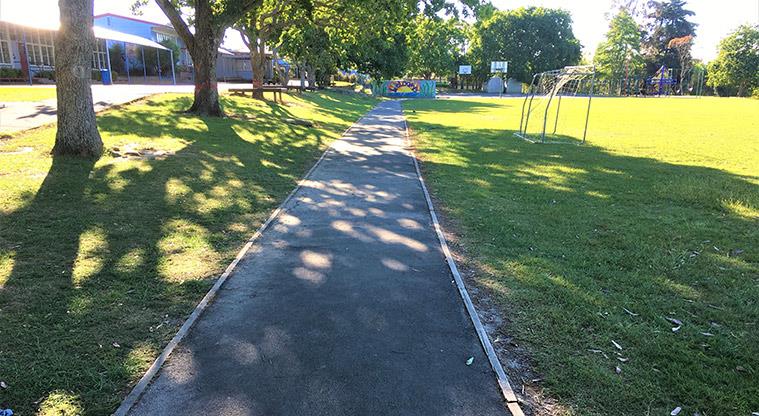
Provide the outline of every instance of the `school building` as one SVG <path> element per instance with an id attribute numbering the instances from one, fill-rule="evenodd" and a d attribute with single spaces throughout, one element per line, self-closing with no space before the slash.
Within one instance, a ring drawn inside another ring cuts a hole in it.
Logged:
<path id="1" fill-rule="evenodd" d="M 100 80 L 104 77 L 113 81 L 123 83 L 172 83 L 193 81 L 193 64 L 185 44 L 171 26 L 127 16 L 107 13 L 95 16 L 93 29 L 96 39 L 96 46 L 93 52 L 92 67 L 95 79 Z M 55 60 L 54 44 L 56 27 L 44 26 L 31 22 L 6 20 L 0 19 L 0 82 L 52 82 Z M 231 50 L 223 47 L 218 50 L 217 75 L 220 80 L 231 81 L 251 81 L 252 74 L 248 50 Z M 271 56 L 268 56 L 265 78 L 272 78 Z M 176 47 L 167 48 L 173 43 Z"/>

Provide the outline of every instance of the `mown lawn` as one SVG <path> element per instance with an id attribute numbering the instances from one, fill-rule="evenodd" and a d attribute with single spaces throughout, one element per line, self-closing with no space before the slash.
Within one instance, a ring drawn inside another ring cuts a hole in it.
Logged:
<path id="1" fill-rule="evenodd" d="M 230 119 L 193 118 L 179 113 L 191 103 L 188 96 L 164 95 L 98 115 L 100 130 L 107 148 L 129 144 L 175 152 L 164 160 L 124 160 L 107 154 L 96 163 L 49 156 L 56 130 L 47 128 L 0 141 L 0 359 L 0 380 L 8 385 L 0 390 L 0 408 L 10 407 L 19 415 L 108 415 L 115 409 L 133 382 L 139 378 L 236 253 L 328 145 L 374 104 L 373 99 L 337 94 L 311 93 L 285 97 L 289 104 L 278 105 L 237 97 L 224 97 L 223 102 Z M 283 119 L 309 119 L 316 124 L 310 128 L 285 123 Z"/>
<path id="2" fill-rule="evenodd" d="M 759 411 L 759 119 L 759 100 L 706 98 L 699 99 L 605 98 L 594 100 L 587 146 L 530 144 L 511 135 L 518 127 L 522 100 L 506 99 L 405 101 L 404 105 L 426 178 L 460 239 L 469 266 L 477 271 L 476 284 L 490 293 L 507 319 L 501 330 L 515 337 L 515 344 L 525 346 L 542 381 L 531 383 L 559 403 L 559 413 L 585 415 L 664 415 L 681 405 L 683 415 L 749 415 Z M 521 390 L 523 380 L 515 379 L 515 390 Z"/>
<path id="3" fill-rule="evenodd" d="M 38 101 L 56 98 L 56 89 L 53 87 L 22 87 L 0 86 L 0 102 Z"/>

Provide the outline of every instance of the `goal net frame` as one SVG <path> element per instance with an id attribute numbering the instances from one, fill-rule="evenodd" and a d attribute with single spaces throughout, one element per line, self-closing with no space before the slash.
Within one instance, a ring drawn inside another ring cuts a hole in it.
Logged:
<path id="1" fill-rule="evenodd" d="M 519 131 L 514 133 L 514 135 L 532 143 L 547 143 L 566 144 L 572 142 L 553 140 L 547 137 L 547 130 L 552 129 L 549 135 L 555 135 L 557 131 L 562 96 L 587 96 L 587 103 L 582 138 L 579 144 L 584 144 L 586 140 L 590 109 L 595 86 L 595 66 L 590 65 L 582 66 L 567 66 L 563 68 L 534 74 L 523 103 Z M 542 126 L 538 125 L 539 132 L 527 132 L 531 121 L 535 124 L 535 117 L 531 120 L 530 115 L 536 111 L 543 112 Z M 550 118 L 553 122 L 549 125 Z M 555 104 L 555 110 L 551 106 Z M 545 109 L 541 108 L 545 105 Z"/>

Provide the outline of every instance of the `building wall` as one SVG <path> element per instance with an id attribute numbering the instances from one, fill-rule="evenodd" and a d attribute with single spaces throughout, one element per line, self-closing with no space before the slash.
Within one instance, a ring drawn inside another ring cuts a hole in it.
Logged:
<path id="1" fill-rule="evenodd" d="M 55 60 L 53 43 L 54 39 L 54 32 L 47 30 L 28 28 L 5 22 L 0 22 L 0 67 L 7 68 L 22 69 L 22 55 L 26 54 L 29 64 L 29 68 L 33 74 L 42 71 L 54 69 L 54 64 Z M 26 48 L 23 41 L 26 40 Z"/>
<path id="2" fill-rule="evenodd" d="M 95 26 L 103 27 L 117 31 L 134 35 L 149 39 L 159 43 L 164 39 L 164 35 L 159 37 L 159 31 L 155 30 L 156 27 L 161 27 L 160 34 L 165 35 L 171 33 L 170 38 L 180 47 L 180 56 L 176 57 L 179 64 L 187 66 L 191 66 L 192 62 L 188 52 L 186 46 L 182 40 L 171 27 L 165 26 L 155 23 L 143 21 L 126 17 L 111 15 L 107 14 L 95 17 L 94 22 Z"/>
<path id="3" fill-rule="evenodd" d="M 218 81 L 252 81 L 252 74 L 250 58 L 248 54 L 238 54 L 234 56 L 220 54 L 218 57 L 216 72 Z M 273 68 L 271 59 L 267 57 L 264 76 L 264 82 L 269 82 L 273 77 Z"/>

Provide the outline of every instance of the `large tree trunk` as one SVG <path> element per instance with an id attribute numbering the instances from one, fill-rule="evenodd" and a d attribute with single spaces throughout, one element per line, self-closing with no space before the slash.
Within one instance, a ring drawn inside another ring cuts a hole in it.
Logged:
<path id="1" fill-rule="evenodd" d="M 316 72 L 313 67 L 314 66 L 308 65 L 304 65 L 307 75 L 308 87 L 311 88 L 315 88 L 316 84 Z"/>
<path id="2" fill-rule="evenodd" d="M 298 70 L 300 81 L 300 85 L 301 89 L 305 89 L 306 88 L 305 81 L 306 83 L 305 75 L 305 71 L 304 64 L 299 62 L 298 66 Z"/>
<path id="3" fill-rule="evenodd" d="M 93 158 L 99 157 L 103 150 L 103 144 L 97 128 L 91 88 L 91 75 L 92 55 L 95 45 L 93 29 L 93 14 L 94 0 L 59 0 L 60 18 L 60 26 L 55 43 L 57 94 L 57 131 L 53 154 L 58 155 L 72 155 Z"/>
<path id="4" fill-rule="evenodd" d="M 261 89 L 263 85 L 266 61 L 265 56 L 265 38 L 259 33 L 258 39 L 250 38 L 250 54 L 252 74 L 253 98 L 263 100 L 263 92 Z"/>
<path id="5" fill-rule="evenodd" d="M 290 78 L 290 74 L 288 69 L 280 65 L 278 51 L 275 46 L 273 49 L 273 65 L 280 79 L 280 83 L 285 86 L 289 85 Z"/>
<path id="6" fill-rule="evenodd" d="M 195 70 L 195 86 L 194 101 L 188 112 L 204 116 L 223 116 L 223 112 L 220 106 L 219 99 L 216 70 L 218 49 L 220 45 L 222 31 L 214 25 L 214 17 L 208 0 L 196 1 L 196 11 L 194 43 L 193 47 L 189 49 Z"/>

